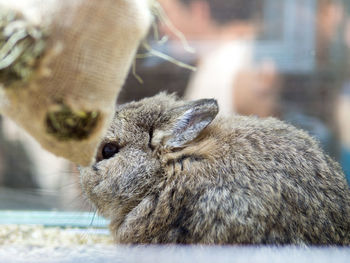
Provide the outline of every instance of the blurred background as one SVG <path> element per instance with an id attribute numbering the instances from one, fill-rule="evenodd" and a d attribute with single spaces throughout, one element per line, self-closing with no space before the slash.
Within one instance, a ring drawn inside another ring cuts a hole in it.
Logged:
<path id="1" fill-rule="evenodd" d="M 228 116 L 233 114 L 254 115 L 261 117 L 273 116 L 306 130 L 318 140 L 326 152 L 340 163 L 350 183 L 350 1 L 345 0 L 158 0 L 167 18 L 161 16 L 157 18 L 146 42 L 139 50 L 134 69 L 129 75 L 116 103 L 123 103 L 153 95 L 161 91 L 174 92 L 186 99 L 217 98 L 220 108 L 220 114 Z M 76 166 L 41 149 L 38 144 L 8 119 L 2 118 L 0 122 L 0 209 L 21 210 L 87 210 L 92 209 L 80 192 L 79 177 Z M 154 55 L 159 53 L 164 54 L 175 60 L 197 68 L 196 72 Z"/>

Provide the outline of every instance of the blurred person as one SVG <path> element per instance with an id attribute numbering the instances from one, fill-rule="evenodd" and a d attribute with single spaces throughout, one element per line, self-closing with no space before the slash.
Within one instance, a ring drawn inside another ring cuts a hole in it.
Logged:
<path id="1" fill-rule="evenodd" d="M 197 55 L 197 70 L 191 77 L 185 95 L 185 99 L 194 99 L 210 97 L 216 98 L 219 102 L 221 114 L 230 115 L 235 112 L 243 114 L 263 116 L 270 115 L 271 111 L 264 108 L 262 101 L 270 94 L 275 97 L 275 93 L 267 90 L 275 90 L 277 77 L 276 71 L 270 67 L 256 67 L 253 62 L 253 41 L 257 35 L 259 30 L 258 22 L 261 14 L 262 6 L 262 1 L 247 1 L 237 0 L 233 1 L 219 0 L 162 0 L 161 3 L 169 18 L 176 28 L 184 34 L 190 45 L 196 49 Z M 163 26 L 163 30 L 172 38 L 178 53 L 182 44 L 176 42 L 177 36 L 170 30 Z M 243 98 L 253 102 L 244 106 L 240 104 Z M 254 107 L 259 103 L 260 107 Z M 254 83 L 250 81 L 255 78 Z"/>

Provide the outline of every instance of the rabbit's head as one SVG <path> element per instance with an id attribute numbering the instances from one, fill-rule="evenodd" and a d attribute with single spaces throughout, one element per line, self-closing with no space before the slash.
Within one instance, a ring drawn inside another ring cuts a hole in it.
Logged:
<path id="1" fill-rule="evenodd" d="M 190 102 L 178 101 L 175 96 L 162 93 L 154 97 L 144 99 L 138 102 L 133 102 L 117 107 L 116 114 L 108 131 L 101 143 L 93 166 L 81 168 L 81 179 L 83 190 L 94 204 L 102 215 L 109 218 L 124 217 L 146 197 L 150 194 L 159 192 L 166 182 L 162 152 L 175 152 L 184 148 L 197 138 L 206 126 L 212 122 L 218 112 L 218 106 L 216 101 L 212 99 L 206 99 Z"/>

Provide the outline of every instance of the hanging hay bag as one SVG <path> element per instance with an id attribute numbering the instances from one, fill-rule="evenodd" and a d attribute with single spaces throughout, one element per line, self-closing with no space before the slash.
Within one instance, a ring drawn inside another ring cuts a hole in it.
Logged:
<path id="1" fill-rule="evenodd" d="M 113 116 L 116 98 L 124 82 L 140 42 L 145 36 L 152 21 L 150 10 L 150 0 L 18 0 L 14 1 L 0 0 L 0 112 L 14 120 L 37 140 L 48 151 L 82 165 L 87 165 L 91 162 L 102 134 Z"/>

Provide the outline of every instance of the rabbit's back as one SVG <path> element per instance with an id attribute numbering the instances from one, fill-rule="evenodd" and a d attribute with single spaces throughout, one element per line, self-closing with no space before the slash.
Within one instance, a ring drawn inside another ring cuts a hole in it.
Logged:
<path id="1" fill-rule="evenodd" d="M 200 213 L 206 212 L 213 219 L 208 219 L 207 229 L 210 233 L 211 225 L 222 225 L 223 228 L 215 228 L 218 233 L 222 232 L 222 239 L 230 243 L 265 243 L 350 244 L 350 207 L 349 190 L 343 173 L 338 165 L 320 149 L 319 144 L 305 132 L 297 129 L 273 118 L 263 120 L 252 117 L 246 117 L 236 116 L 229 121 L 225 119 L 220 119 L 209 127 L 202 140 L 210 139 L 215 141 L 207 158 L 214 156 L 208 163 L 206 168 L 197 168 L 210 171 L 206 175 L 204 194 L 198 200 L 193 208 Z M 206 166 L 203 161 L 191 164 L 193 171 L 197 166 Z"/>

